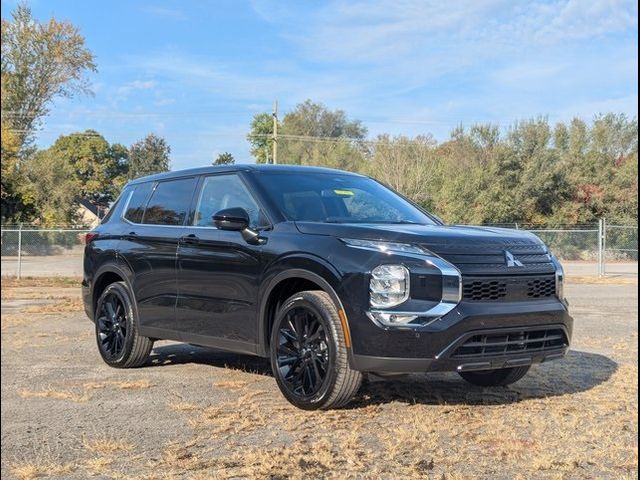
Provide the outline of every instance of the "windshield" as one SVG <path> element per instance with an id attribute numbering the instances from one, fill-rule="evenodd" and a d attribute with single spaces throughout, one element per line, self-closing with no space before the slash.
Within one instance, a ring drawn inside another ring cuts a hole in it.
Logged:
<path id="1" fill-rule="evenodd" d="M 359 223 L 412 224 L 435 225 L 434 220 L 398 195 L 370 178 L 351 175 L 315 173 L 306 174 L 276 173 L 264 173 L 255 176 L 288 220 L 333 223 Z"/>

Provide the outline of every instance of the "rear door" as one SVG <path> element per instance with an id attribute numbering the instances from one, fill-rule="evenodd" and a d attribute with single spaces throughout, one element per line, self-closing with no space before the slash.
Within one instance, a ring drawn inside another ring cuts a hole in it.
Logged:
<path id="1" fill-rule="evenodd" d="M 178 249 L 178 290 L 177 319 L 183 330 L 195 335 L 218 338 L 216 345 L 242 351 L 251 351 L 256 341 L 257 294 L 261 267 L 262 246 L 247 244 L 240 232 L 218 230 L 213 223 L 213 215 L 221 209 L 240 207 L 248 211 L 253 229 L 264 229 L 268 224 L 262 209 L 238 173 L 229 173 L 203 177 L 195 203 L 194 213 L 189 226 L 185 227 Z"/>
<path id="2" fill-rule="evenodd" d="M 124 215 L 127 227 L 119 246 L 119 252 L 132 269 L 134 276 L 132 288 L 138 307 L 140 325 L 143 329 L 152 328 L 166 330 L 175 330 L 175 308 L 177 296 L 176 261 L 177 245 L 186 221 L 197 182 L 197 177 L 190 177 L 143 184 L 134 191 Z M 147 330 L 145 334 L 154 334 Z M 162 336 L 160 331 L 157 336 Z"/>

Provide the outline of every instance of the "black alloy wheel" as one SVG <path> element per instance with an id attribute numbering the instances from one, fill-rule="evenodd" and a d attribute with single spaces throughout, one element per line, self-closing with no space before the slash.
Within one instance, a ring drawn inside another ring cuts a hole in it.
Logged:
<path id="1" fill-rule="evenodd" d="M 278 334 L 277 363 L 280 373 L 289 390 L 296 395 L 304 399 L 310 398 L 319 391 L 327 376 L 329 365 L 329 350 L 326 331 L 315 312 L 307 308 L 297 307 L 288 311 L 280 325 Z"/>
<path id="2" fill-rule="evenodd" d="M 98 336 L 102 351 L 111 358 L 115 359 L 121 354 L 125 346 L 125 342 L 128 329 L 126 312 L 124 303 L 116 290 L 108 294 L 102 301 L 96 322 L 97 322 Z"/>
<path id="3" fill-rule="evenodd" d="M 95 326 L 96 338 L 99 352 L 105 362 L 112 367 L 123 368 L 139 367 L 145 364 L 153 347 L 153 340 L 138 333 L 137 322 L 133 305 L 132 296 L 126 283 L 122 282 L 114 282 L 106 287 L 96 303 L 95 317 Z"/>
<path id="4" fill-rule="evenodd" d="M 284 302 L 276 315 L 270 337 L 270 353 L 272 369 L 279 388 L 287 400 L 297 407 L 307 410 L 337 408 L 344 406 L 352 399 L 360 386 L 363 374 L 350 368 L 348 352 L 350 345 L 345 334 L 345 324 L 341 321 L 336 304 L 325 291 L 304 291 L 294 295 Z"/>

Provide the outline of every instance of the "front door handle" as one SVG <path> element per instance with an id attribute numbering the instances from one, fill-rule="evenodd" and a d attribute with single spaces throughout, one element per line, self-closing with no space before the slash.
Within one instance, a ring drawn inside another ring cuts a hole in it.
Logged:
<path id="1" fill-rule="evenodd" d="M 180 237 L 179 241 L 182 243 L 187 244 L 196 244 L 199 242 L 199 238 L 194 234 L 190 234 L 185 236 Z"/>

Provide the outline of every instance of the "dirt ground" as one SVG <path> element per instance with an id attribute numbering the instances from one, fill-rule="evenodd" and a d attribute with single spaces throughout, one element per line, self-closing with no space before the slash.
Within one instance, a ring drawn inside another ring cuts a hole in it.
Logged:
<path id="1" fill-rule="evenodd" d="M 478 388 L 467 384 L 455 374 L 414 375 L 391 381 L 368 379 L 355 401 L 342 411 L 304 412 L 289 405 L 279 393 L 266 361 L 167 342 L 158 342 L 147 367 L 131 370 L 113 370 L 102 363 L 96 350 L 92 326 L 82 312 L 78 288 L 73 281 L 41 279 L 3 282 L 1 334 L 2 478 L 269 478 L 273 479 L 296 478 L 637 478 L 638 454 L 638 309 L 637 282 L 593 283 L 587 281 L 566 285 L 576 323 L 572 350 L 566 359 L 537 366 L 523 380 L 508 388 Z"/>

